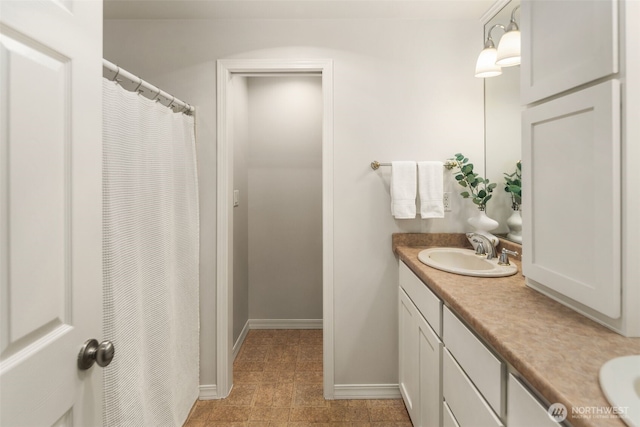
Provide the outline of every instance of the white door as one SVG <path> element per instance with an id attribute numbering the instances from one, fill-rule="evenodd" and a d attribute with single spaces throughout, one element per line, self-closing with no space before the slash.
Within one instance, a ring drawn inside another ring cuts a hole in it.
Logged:
<path id="1" fill-rule="evenodd" d="M 102 2 L 92 0 L 69 0 L 13 1 L 1 0 L 0 5 L 0 395 L 0 426 L 92 426 L 101 424 L 102 374 L 97 367 L 82 371 L 78 369 L 78 352 L 87 338 L 101 339 L 102 293 L 101 229 L 101 133 L 102 123 L 101 104 Z"/>

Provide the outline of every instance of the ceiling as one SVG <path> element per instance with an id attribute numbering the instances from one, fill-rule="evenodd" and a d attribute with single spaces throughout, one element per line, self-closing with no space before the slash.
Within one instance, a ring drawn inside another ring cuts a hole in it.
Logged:
<path id="1" fill-rule="evenodd" d="M 495 0 L 104 0 L 104 19 L 416 19 L 439 20 L 479 20 L 485 11 L 491 7 Z"/>

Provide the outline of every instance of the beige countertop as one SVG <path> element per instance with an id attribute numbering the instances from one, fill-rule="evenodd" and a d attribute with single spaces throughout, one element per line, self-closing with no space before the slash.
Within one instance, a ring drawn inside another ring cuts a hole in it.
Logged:
<path id="1" fill-rule="evenodd" d="M 513 276 L 501 278 L 483 278 L 455 275 L 432 268 L 420 262 L 417 257 L 419 252 L 427 247 L 440 246 L 469 246 L 464 234 L 421 234 L 404 233 L 393 235 L 393 250 L 408 267 L 419 277 L 454 311 L 465 321 L 507 362 L 550 403 L 563 403 L 569 410 L 569 423 L 575 426 L 624 426 L 619 418 L 604 418 L 592 415 L 572 416 L 572 408 L 607 408 L 611 406 L 600 389 L 598 377 L 600 367 L 607 361 L 616 357 L 640 353 L 640 338 L 626 338 L 604 327 L 557 302 L 526 286 L 524 277 L 520 272 Z"/>

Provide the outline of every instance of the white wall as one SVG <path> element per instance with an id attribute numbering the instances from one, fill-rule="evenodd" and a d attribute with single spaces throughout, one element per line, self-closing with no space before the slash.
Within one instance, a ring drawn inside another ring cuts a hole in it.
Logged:
<path id="1" fill-rule="evenodd" d="M 249 315 L 251 319 L 322 319 L 322 82 L 319 77 L 252 77 L 248 79 L 250 134 L 248 175 L 249 185 Z"/>
<path id="2" fill-rule="evenodd" d="M 386 161 L 405 159 L 444 159 L 461 151 L 479 165 L 483 165 L 483 82 L 473 77 L 475 60 L 482 45 L 479 21 L 326 19 L 318 20 L 107 20 L 104 27 L 105 57 L 196 106 L 201 205 L 201 384 L 215 384 L 215 60 L 225 58 L 271 58 L 334 59 L 334 194 L 335 250 L 334 268 L 335 384 L 397 384 L 397 263 L 390 246 L 392 232 L 457 232 L 466 230 L 465 220 L 474 210 L 470 201 L 454 197 L 454 212 L 442 220 L 394 220 L 389 213 L 388 168 L 373 173 L 368 164 L 373 160 Z M 446 187 L 457 195 L 458 190 L 447 173 Z"/>
<path id="3" fill-rule="evenodd" d="M 234 164 L 233 169 L 234 190 L 239 190 L 239 205 L 233 208 L 233 328 L 233 343 L 237 341 L 249 317 L 249 232 L 248 173 L 249 143 L 249 99 L 247 77 L 234 76 L 231 88 L 231 93 L 233 121 L 232 131 Z"/>

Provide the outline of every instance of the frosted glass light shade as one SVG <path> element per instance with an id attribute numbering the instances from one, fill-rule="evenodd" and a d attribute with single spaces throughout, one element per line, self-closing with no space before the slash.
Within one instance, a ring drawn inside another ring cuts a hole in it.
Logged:
<path id="1" fill-rule="evenodd" d="M 497 51 L 496 62 L 497 66 L 505 67 L 519 65 L 521 62 L 521 53 L 520 30 L 513 30 L 505 33 L 500 40 Z"/>
<path id="2" fill-rule="evenodd" d="M 497 51 L 494 47 L 490 47 L 482 50 L 478 58 L 476 65 L 475 73 L 475 77 L 482 78 L 497 76 L 502 74 L 501 67 L 498 65 L 496 65 L 496 61 Z"/>

